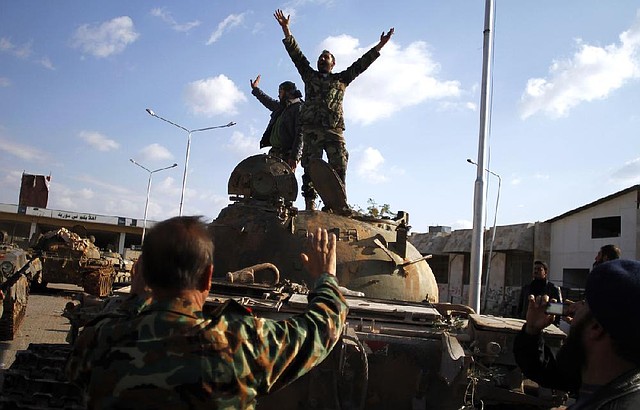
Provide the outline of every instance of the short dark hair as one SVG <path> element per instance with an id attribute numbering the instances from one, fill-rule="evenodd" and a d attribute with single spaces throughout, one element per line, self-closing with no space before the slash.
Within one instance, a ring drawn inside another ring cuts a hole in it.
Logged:
<path id="1" fill-rule="evenodd" d="M 175 291 L 191 289 L 197 289 L 203 273 L 207 267 L 213 263 L 214 245 L 201 216 L 183 216 L 168 219 L 157 224 L 148 231 L 143 244 L 141 257 L 143 277 L 149 287 Z"/>
<path id="2" fill-rule="evenodd" d="M 600 250 L 602 257 L 606 257 L 608 261 L 609 260 L 615 260 L 620 258 L 621 256 L 621 251 L 619 247 L 613 244 L 608 244 L 601 247 Z"/>
<path id="3" fill-rule="evenodd" d="M 335 60 L 336 62 L 334 55 L 329 51 L 325 49 L 321 53 L 321 55 L 327 53 L 331 56 L 332 60 L 332 61 L 335 65 Z"/>
<path id="4" fill-rule="evenodd" d="M 544 268 L 545 272 L 547 272 L 549 271 L 547 263 L 543 261 L 539 260 L 535 260 L 534 262 L 534 266 L 536 265 L 540 265 Z"/>

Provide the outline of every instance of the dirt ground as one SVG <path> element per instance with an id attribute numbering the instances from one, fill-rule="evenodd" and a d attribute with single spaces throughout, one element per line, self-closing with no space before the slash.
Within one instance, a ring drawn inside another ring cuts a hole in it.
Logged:
<path id="1" fill-rule="evenodd" d="M 27 349 L 30 343 L 64 343 L 70 326 L 68 319 L 61 316 L 66 303 L 70 301 L 75 293 L 82 293 L 82 288 L 76 286 L 63 284 L 50 284 L 44 292 L 30 295 L 24 320 L 19 328 L 14 340 L 0 342 L 0 387 L 2 383 L 3 369 L 10 367 L 14 360 L 17 351 Z"/>

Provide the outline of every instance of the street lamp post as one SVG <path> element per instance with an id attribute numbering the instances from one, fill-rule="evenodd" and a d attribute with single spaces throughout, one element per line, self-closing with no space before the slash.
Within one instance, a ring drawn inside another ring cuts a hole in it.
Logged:
<path id="1" fill-rule="evenodd" d="M 182 184 L 181 195 L 179 210 L 179 216 L 182 216 L 185 191 L 186 187 L 187 172 L 190 153 L 191 137 L 192 133 L 211 130 L 214 129 L 230 127 L 236 125 L 235 121 L 224 125 L 214 126 L 197 129 L 189 129 L 155 114 L 155 112 L 149 108 L 147 108 L 146 111 L 149 115 L 153 116 L 177 127 L 185 131 L 188 135 L 186 151 L 185 162 Z"/>
<path id="2" fill-rule="evenodd" d="M 497 221 L 497 216 L 500 196 L 501 186 L 501 177 L 496 173 L 486 168 L 485 167 L 485 171 L 497 177 L 498 179 L 498 186 L 495 209 L 494 214 L 494 220 L 493 227 L 492 236 L 490 244 L 489 255 L 487 263 L 487 271 L 485 279 L 485 292 L 483 300 L 483 310 L 486 310 L 490 271 L 491 265 L 493 248 L 495 240 Z M 467 159 L 467 162 L 477 166 L 477 163 L 470 159 Z"/>
<path id="3" fill-rule="evenodd" d="M 144 212 L 143 223 L 143 229 L 141 243 L 143 243 L 145 235 L 146 229 L 147 214 L 150 196 L 150 190 L 152 178 L 152 175 L 157 172 L 173 168 L 177 166 L 177 163 L 174 163 L 173 165 L 153 170 L 150 170 L 137 162 L 133 159 L 130 159 L 131 162 L 136 165 L 143 169 L 149 173 L 146 199 Z"/>

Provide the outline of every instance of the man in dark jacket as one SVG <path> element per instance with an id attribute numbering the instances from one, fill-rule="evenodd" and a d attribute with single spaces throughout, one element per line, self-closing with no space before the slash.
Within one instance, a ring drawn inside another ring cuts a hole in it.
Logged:
<path id="1" fill-rule="evenodd" d="M 260 75 L 254 80 L 250 80 L 253 95 L 271 112 L 270 120 L 260 142 L 260 148 L 271 146 L 269 154 L 277 157 L 286 162 L 294 171 L 300 159 L 302 144 L 302 132 L 299 120 L 300 111 L 303 105 L 302 95 L 293 82 L 287 81 L 280 84 L 278 94 L 279 99 L 275 100 L 259 89 Z"/>
<path id="2" fill-rule="evenodd" d="M 568 408 L 572 410 L 601 409 L 605 410 L 640 409 L 640 326 L 636 326 L 640 313 L 640 262 L 620 259 L 597 265 L 588 275 L 585 290 L 586 300 L 569 304 L 567 320 L 571 323 L 569 336 L 556 355 L 545 344 L 541 331 L 554 321 L 554 315 L 547 315 L 545 311 L 549 296 L 530 297 L 525 325 L 514 340 L 514 353 L 516 361 L 526 376 L 544 387 L 578 393 L 577 402 Z"/>
<path id="3" fill-rule="evenodd" d="M 304 82 L 306 101 L 301 113 L 301 120 L 304 136 L 304 148 L 302 158 L 303 168 L 313 159 L 322 158 L 323 150 L 327 155 L 328 162 L 339 177 L 341 183 L 346 187 L 346 172 L 348 156 L 343 135 L 345 127 L 343 115 L 343 100 L 346 87 L 358 76 L 362 73 L 379 57 L 381 49 L 390 39 L 394 32 L 393 27 L 386 34 L 383 32 L 378 43 L 344 71 L 337 73 L 331 72 L 336 63 L 333 54 L 326 50 L 322 52 L 317 61 L 317 70 L 313 69 L 299 47 L 289 28 L 289 18 L 279 9 L 273 14 L 284 33 L 283 43 L 290 57 Z M 317 194 L 310 178 L 303 176 L 302 189 L 307 211 L 315 209 L 315 200 Z M 340 213 L 350 210 L 333 210 Z"/>
<path id="4" fill-rule="evenodd" d="M 548 295 L 549 299 L 553 299 L 559 303 L 563 302 L 560 288 L 549 281 L 548 280 L 548 266 L 545 262 L 538 260 L 534 261 L 533 275 L 533 279 L 530 284 L 524 286 L 521 291 L 519 307 L 518 310 L 520 318 L 525 318 L 527 311 L 527 304 L 529 299 L 529 295 L 539 296 L 544 295 Z M 559 324 L 559 316 L 556 320 L 555 325 Z"/>

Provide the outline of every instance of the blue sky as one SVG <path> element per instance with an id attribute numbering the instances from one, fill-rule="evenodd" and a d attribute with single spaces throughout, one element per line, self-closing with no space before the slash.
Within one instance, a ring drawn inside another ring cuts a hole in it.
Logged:
<path id="1" fill-rule="evenodd" d="M 201 214 L 213 219 L 228 202 L 227 183 L 231 171 L 245 157 L 262 152 L 257 146 L 270 114 L 250 93 L 249 80 L 261 73 L 261 88 L 275 96 L 279 82 L 291 80 L 303 86 L 281 43 L 282 32 L 272 15 L 277 7 L 292 15 L 291 30 L 312 63 L 324 47 L 336 55 L 336 70 L 343 69 L 377 42 L 382 31 L 394 26 L 395 34 L 377 61 L 348 87 L 345 99 L 346 137 L 350 158 L 347 179 L 348 203 L 365 208 L 368 198 L 409 213 L 413 232 L 426 232 L 431 224 L 467 228 L 472 224 L 475 169 L 466 159 L 477 160 L 484 14 L 485 2 L 465 0 L 396 2 L 341 0 L 164 2 L 148 1 L 5 0 L 0 3 L 0 203 L 17 204 L 21 172 L 52 175 L 49 208 L 139 218 L 143 216 L 148 174 L 128 161 L 131 157 L 151 170 L 178 163 L 177 167 L 154 174 L 148 219 L 162 219 L 178 214 L 187 133 L 145 113 L 147 107 L 163 117 L 191 129 L 236 122 L 237 126 L 193 134 L 183 214 Z M 545 220 L 640 182 L 640 5 L 635 1 L 580 0 L 523 2 L 497 0 L 489 167 L 503 178 L 498 218 L 499 225 Z M 498 180 L 490 175 L 487 203 L 488 223 L 492 223 Z"/>

